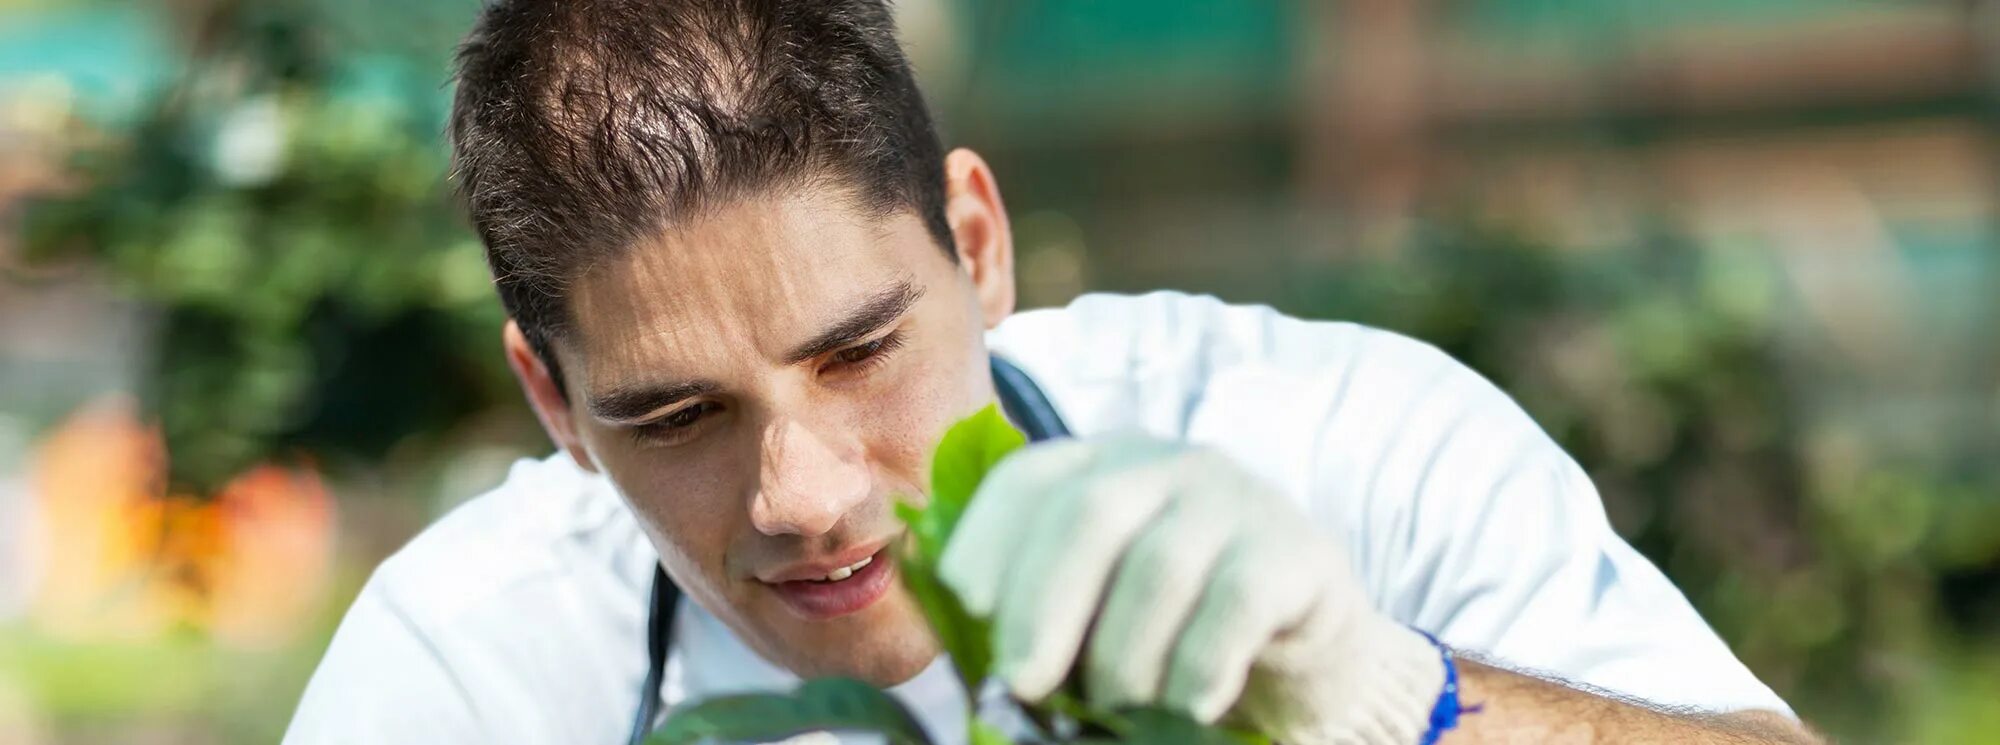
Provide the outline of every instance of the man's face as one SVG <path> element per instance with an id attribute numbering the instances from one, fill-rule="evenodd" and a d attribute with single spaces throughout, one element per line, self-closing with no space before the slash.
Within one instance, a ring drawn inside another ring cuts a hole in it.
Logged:
<path id="1" fill-rule="evenodd" d="M 983 308 L 971 274 L 947 257 L 913 214 L 873 219 L 826 190 L 787 190 L 740 201 L 671 228 L 587 273 L 570 288 L 573 327 L 559 353 L 569 381 L 568 417 L 585 460 L 609 476 L 636 513 L 675 582 L 763 656 L 804 676 L 848 675 L 885 685 L 907 680 L 936 657 L 935 642 L 897 577 L 894 555 L 905 531 L 892 512 L 897 499 L 923 501 L 930 448 L 950 423 L 993 399 L 982 333 L 992 312 Z"/>

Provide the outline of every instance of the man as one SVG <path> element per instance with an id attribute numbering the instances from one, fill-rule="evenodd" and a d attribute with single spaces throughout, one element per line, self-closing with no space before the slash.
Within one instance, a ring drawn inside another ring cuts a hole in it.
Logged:
<path id="1" fill-rule="evenodd" d="M 975 612 L 995 619 L 996 677 L 1022 699 L 1041 699 L 1075 669 L 1100 704 L 1157 703 L 1261 729 L 1290 744 L 1548 741 L 1791 742 L 1811 739 L 1779 700 L 1735 659 L 1663 576 L 1610 531 L 1588 478 L 1504 394 L 1438 351 L 1384 332 L 1174 294 L 1082 298 L 1067 308 L 1015 314 L 1010 227 L 994 173 L 970 150 L 942 152 L 880 0 L 501 0 L 485 10 L 462 51 L 451 131 L 457 176 L 508 312 L 503 349 L 560 455 L 516 465 L 503 485 L 444 518 L 380 568 L 347 614 L 286 738 L 293 743 L 622 742 L 640 700 L 658 695 L 666 707 L 726 692 L 790 689 L 800 678 L 844 674 L 893 689 L 944 742 L 965 731 L 960 692 L 913 602 L 895 582 L 896 498 L 922 498 L 929 450 L 948 424 L 995 399 L 989 354 L 1023 369 L 1076 436 L 1026 449 L 990 475 L 943 559 L 943 576 Z M 657 565 L 680 591 L 661 686 L 644 689 L 650 580 Z"/>

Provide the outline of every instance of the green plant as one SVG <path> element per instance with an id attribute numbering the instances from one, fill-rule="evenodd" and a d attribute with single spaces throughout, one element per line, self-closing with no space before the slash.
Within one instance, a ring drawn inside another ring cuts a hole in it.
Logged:
<path id="1" fill-rule="evenodd" d="M 902 579 L 923 610 L 945 653 L 950 655 L 964 689 L 968 710 L 977 712 L 975 696 L 988 675 L 991 658 L 989 621 L 970 614 L 936 575 L 937 562 L 982 479 L 1000 461 L 1026 444 L 1025 438 L 991 405 L 951 426 L 934 452 L 930 480 L 930 499 L 927 505 L 898 504 L 897 514 L 909 527 L 911 538 L 898 557 Z M 707 740 L 770 739 L 819 730 L 869 731 L 882 734 L 893 745 L 929 745 L 932 741 L 910 713 L 893 697 L 860 681 L 833 678 L 808 681 L 791 694 L 746 694 L 713 698 L 679 710 L 649 741 L 652 745 L 679 745 Z M 1155 708 L 1102 710 L 1083 702 L 1073 681 L 1063 691 L 1043 702 L 1017 702 L 1042 727 L 1035 742 L 1149 743 L 1192 745 L 1237 745 L 1269 742 L 1264 738 L 1200 724 L 1176 712 Z M 975 745 L 1000 745 L 1014 741 L 974 715 L 968 718 L 967 741 Z M 1081 735 L 1065 740 L 1054 732 L 1076 730 Z"/>

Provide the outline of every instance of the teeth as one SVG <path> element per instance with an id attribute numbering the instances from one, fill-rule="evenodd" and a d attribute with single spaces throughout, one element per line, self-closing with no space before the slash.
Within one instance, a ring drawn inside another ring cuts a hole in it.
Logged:
<path id="1" fill-rule="evenodd" d="M 873 557 L 869 556 L 853 565 L 835 570 L 826 576 L 824 580 L 830 582 L 843 580 L 849 578 L 852 574 L 869 565 L 872 561 Z"/>

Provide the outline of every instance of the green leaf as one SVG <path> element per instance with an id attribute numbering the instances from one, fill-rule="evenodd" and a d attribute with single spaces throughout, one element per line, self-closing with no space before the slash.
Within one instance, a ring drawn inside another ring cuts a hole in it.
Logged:
<path id="1" fill-rule="evenodd" d="M 1082 726 L 1085 734 L 1117 733 L 1130 729 L 1123 717 L 1118 713 L 1091 705 L 1069 689 L 1067 685 L 1051 694 L 1034 708 L 1067 718 Z"/>
<path id="2" fill-rule="evenodd" d="M 928 512 L 938 512 L 941 538 L 947 538 L 968 505 L 981 481 L 1000 460 L 1026 444 L 1026 437 L 1005 420 L 997 405 L 991 404 L 948 428 L 933 455 Z M 926 547 L 934 559 L 943 546 Z"/>
<path id="3" fill-rule="evenodd" d="M 936 578 L 936 568 L 946 544 L 985 474 L 1004 457 L 1026 445 L 1026 438 L 1004 419 L 996 405 L 990 405 L 949 427 L 933 454 L 930 501 L 923 509 L 900 503 L 895 512 L 911 528 L 916 550 L 904 552 L 900 567 L 904 583 L 918 602 L 945 652 L 951 656 L 954 666 L 969 695 L 977 691 L 991 667 L 990 624 L 969 614 L 955 595 Z"/>
<path id="4" fill-rule="evenodd" d="M 1012 740 L 993 726 L 975 718 L 970 722 L 969 731 L 969 745 L 1014 745 Z"/>
<path id="5" fill-rule="evenodd" d="M 712 698 L 677 712 L 646 741 L 649 745 L 685 745 L 707 741 L 775 740 L 815 731 L 873 732 L 882 734 L 891 745 L 931 745 L 931 741 L 907 709 L 890 695 L 860 681 L 843 678 L 823 678 L 804 683 L 793 694 L 744 694 Z"/>
<path id="6" fill-rule="evenodd" d="M 970 614 L 955 595 L 937 577 L 933 558 L 920 549 L 902 555 L 898 569 L 904 584 L 918 603 L 942 648 L 951 658 L 955 669 L 970 698 L 987 676 L 991 663 L 990 624 Z M 925 517 L 908 505 L 898 505 L 897 514 L 911 524 L 914 532 Z"/>

